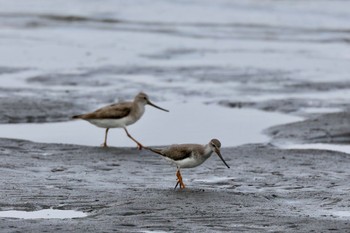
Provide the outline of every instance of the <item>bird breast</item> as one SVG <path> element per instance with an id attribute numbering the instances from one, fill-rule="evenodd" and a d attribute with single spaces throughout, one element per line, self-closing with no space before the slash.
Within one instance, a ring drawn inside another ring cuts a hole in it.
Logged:
<path id="1" fill-rule="evenodd" d="M 86 121 L 88 121 L 92 124 L 98 127 L 103 128 L 115 128 L 126 127 L 124 126 L 128 125 L 128 119 L 126 118 L 122 118 L 120 119 L 90 119 Z"/>
<path id="2" fill-rule="evenodd" d="M 133 110 L 130 115 L 132 116 L 130 120 L 130 123 L 128 124 L 132 124 L 139 120 L 143 115 L 145 111 L 145 106 L 141 103 L 137 103 L 139 104 L 136 104 L 134 108 L 133 109 Z"/>
<path id="3" fill-rule="evenodd" d="M 183 168 L 192 168 L 200 165 L 207 160 L 210 156 L 202 156 L 196 155 L 192 153 L 192 155 L 184 159 L 180 160 L 174 161 L 178 167 Z"/>

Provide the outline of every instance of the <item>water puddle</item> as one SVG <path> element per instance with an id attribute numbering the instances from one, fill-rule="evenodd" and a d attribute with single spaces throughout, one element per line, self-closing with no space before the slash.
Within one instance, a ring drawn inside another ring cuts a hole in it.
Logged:
<path id="1" fill-rule="evenodd" d="M 145 230 L 140 232 L 144 233 L 167 233 L 167 231 L 152 230 L 151 230 Z"/>
<path id="2" fill-rule="evenodd" d="M 295 144 L 281 145 L 277 145 L 281 148 L 286 149 L 308 149 L 327 150 L 341 152 L 345 153 L 350 154 L 350 145 L 342 145 L 332 144 L 318 143 L 314 143 L 312 144 Z"/>
<path id="3" fill-rule="evenodd" d="M 311 108 L 302 108 L 299 112 L 311 114 L 324 114 L 340 112 L 343 110 L 339 108 L 324 107 L 320 108 L 318 108 L 314 107 L 316 108 L 309 107 Z"/>
<path id="4" fill-rule="evenodd" d="M 296 210 L 298 214 L 302 213 L 311 217 L 318 218 L 333 218 L 331 219 L 338 218 L 346 220 L 344 219 L 350 219 L 350 211 L 346 210 L 329 209 L 325 209 L 321 207 L 320 208 L 320 204 L 317 200 L 313 199 L 281 199 L 281 205 L 287 205 L 289 209 L 290 208 Z"/>
<path id="5" fill-rule="evenodd" d="M 345 218 L 349 218 L 350 216 L 350 211 L 332 211 L 331 214 L 335 216 Z"/>
<path id="6" fill-rule="evenodd" d="M 156 104 L 162 107 L 169 109 L 169 113 L 163 112 L 148 106 L 144 115 L 137 123 L 128 127 L 130 134 L 145 145 L 166 145 L 178 143 L 198 143 L 203 144 L 208 142 L 213 138 L 219 138 L 224 147 L 233 146 L 250 143 L 264 143 L 269 141 L 269 137 L 262 133 L 263 130 L 274 125 L 293 122 L 301 119 L 301 118 L 278 113 L 274 113 L 251 109 L 232 109 L 215 105 L 206 105 L 199 103 L 174 103 L 165 102 Z M 94 146 L 98 146 L 104 141 L 104 129 L 98 128 L 83 120 L 76 120 L 60 123 L 24 124 L 8 124 L 0 125 L 0 137 L 22 139 L 38 142 L 51 143 L 64 143 Z M 125 134 L 124 130 L 120 129 L 110 129 L 107 143 L 111 146 L 130 146 L 134 147 L 135 145 Z"/>
<path id="7" fill-rule="evenodd" d="M 195 182 L 198 182 L 202 184 L 200 185 L 206 185 L 209 187 L 222 188 L 227 189 L 231 189 L 236 187 L 237 185 L 237 183 L 235 182 L 233 177 L 207 177 L 209 178 L 200 179 L 196 179 Z"/>
<path id="8" fill-rule="evenodd" d="M 211 184 L 222 183 L 227 183 L 231 181 L 233 181 L 233 177 L 209 177 L 211 178 L 201 179 L 196 179 L 196 181 L 201 182 L 203 182 Z"/>
<path id="9" fill-rule="evenodd" d="M 42 209 L 44 210 L 34 211 L 19 211 L 15 210 L 5 211 L 0 211 L 0 217 L 3 218 L 11 218 L 30 219 L 61 219 L 80 218 L 85 217 L 88 215 L 86 213 L 78 211 L 72 210 L 64 210 L 46 209 Z"/>

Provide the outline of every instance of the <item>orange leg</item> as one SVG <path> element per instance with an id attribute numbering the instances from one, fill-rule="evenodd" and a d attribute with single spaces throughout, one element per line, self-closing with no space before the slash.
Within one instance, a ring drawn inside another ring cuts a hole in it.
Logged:
<path id="1" fill-rule="evenodd" d="M 107 137 L 109 129 L 110 128 L 106 128 L 105 135 L 105 139 L 103 144 L 100 145 L 103 147 L 108 147 L 107 144 Z"/>
<path id="2" fill-rule="evenodd" d="M 174 189 L 176 189 L 178 185 L 180 185 L 180 189 L 184 189 L 185 188 L 185 184 L 183 182 L 181 174 L 179 168 L 178 168 L 176 173 L 177 179 L 177 183 Z"/>
<path id="3" fill-rule="evenodd" d="M 137 145 L 137 147 L 140 151 L 144 146 L 143 145 L 131 136 L 125 127 L 124 128 L 124 129 L 128 137 L 134 141 Z"/>

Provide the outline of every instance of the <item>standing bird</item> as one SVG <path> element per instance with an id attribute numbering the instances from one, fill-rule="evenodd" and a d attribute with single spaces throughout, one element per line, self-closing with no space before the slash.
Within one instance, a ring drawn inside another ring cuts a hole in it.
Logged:
<path id="1" fill-rule="evenodd" d="M 149 99 L 148 95 L 141 92 L 137 95 L 136 95 L 133 102 L 125 102 L 117 103 L 103 107 L 93 112 L 74 116 L 71 118 L 76 119 L 81 119 L 85 120 L 98 127 L 102 128 L 106 128 L 105 135 L 105 139 L 102 145 L 103 147 L 107 147 L 107 135 L 110 128 L 123 128 L 125 131 L 128 137 L 132 139 L 137 145 L 139 149 L 142 149 L 142 144 L 140 143 L 131 136 L 127 130 L 126 126 L 133 124 L 141 118 L 145 111 L 145 106 L 147 104 L 164 111 L 169 112 L 169 111 L 153 104 Z"/>
<path id="2" fill-rule="evenodd" d="M 177 170 L 176 174 L 177 178 L 177 182 L 175 188 L 180 184 L 180 189 L 185 188 L 180 171 L 180 168 L 190 168 L 195 167 L 200 165 L 210 157 L 214 151 L 220 158 L 227 167 L 230 168 L 225 161 L 222 156 L 220 152 L 221 142 L 217 139 L 212 139 L 209 143 L 205 145 L 193 144 L 180 144 L 172 145 L 169 147 L 162 149 L 154 149 L 147 147 L 142 147 L 149 150 L 162 156 L 173 163 L 177 166 Z"/>

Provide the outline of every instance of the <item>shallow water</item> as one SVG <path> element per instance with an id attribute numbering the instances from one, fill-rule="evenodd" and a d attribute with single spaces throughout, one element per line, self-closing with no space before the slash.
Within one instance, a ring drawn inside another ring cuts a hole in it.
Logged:
<path id="1" fill-rule="evenodd" d="M 319 143 L 307 144 L 309 143 L 305 144 L 280 144 L 276 146 L 278 146 L 285 149 L 312 149 L 325 150 L 336 151 L 345 153 L 350 154 L 350 145 L 341 145 L 335 144 Z"/>
<path id="2" fill-rule="evenodd" d="M 250 143 L 264 143 L 269 141 L 268 137 L 262 133 L 263 130 L 276 124 L 280 124 L 292 122 L 300 120 L 300 118 L 283 114 L 266 112 L 252 109 L 231 109 L 224 107 L 213 105 L 206 105 L 199 103 L 180 103 L 162 102 L 156 104 L 171 111 L 167 113 L 148 106 L 144 115 L 140 120 L 133 125 L 129 126 L 128 130 L 131 135 L 145 145 L 165 145 L 181 143 L 197 143 L 204 144 L 213 138 L 218 138 L 222 143 L 223 147 L 234 146 Z M 23 139 L 37 142 L 54 143 L 64 143 L 95 146 L 102 144 L 105 130 L 97 127 L 83 120 L 68 121 L 70 122 L 56 123 L 28 124 L 8 124 L 0 125 L 0 137 Z M 136 146 L 125 134 L 124 130 L 120 129 L 111 129 L 109 132 L 108 143 L 111 146 Z"/>
<path id="3" fill-rule="evenodd" d="M 78 211 L 72 210 L 64 210 L 46 209 L 42 209 L 44 210 L 34 211 L 20 211 L 14 210 L 4 211 L 0 211 L 0 218 L 11 218 L 30 219 L 61 219 L 80 218 L 85 217 L 88 215 L 86 213 Z"/>
<path id="4" fill-rule="evenodd" d="M 330 213 L 335 216 L 341 217 L 344 218 L 350 218 L 350 211 L 331 211 Z"/>

